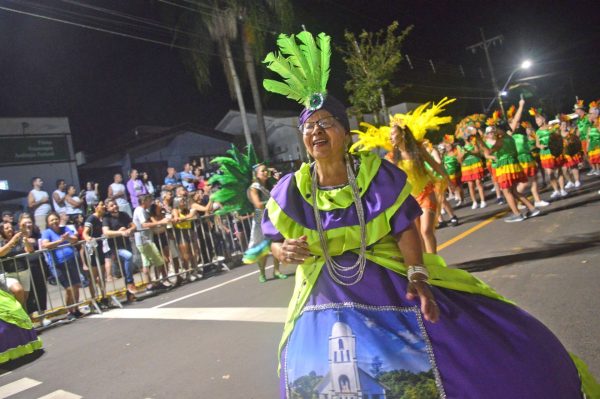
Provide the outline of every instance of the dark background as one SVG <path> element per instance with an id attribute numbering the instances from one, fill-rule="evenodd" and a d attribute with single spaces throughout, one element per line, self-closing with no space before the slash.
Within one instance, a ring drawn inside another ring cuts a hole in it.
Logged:
<path id="1" fill-rule="evenodd" d="M 576 94 L 588 102 L 600 96 L 599 13 L 599 2 L 585 1 L 555 2 L 417 1 L 299 0 L 293 2 L 295 14 L 292 32 L 301 30 L 301 24 L 314 33 L 325 31 L 332 36 L 334 44 L 343 45 L 343 31 L 378 30 L 398 19 L 401 28 L 413 24 L 414 29 L 405 42 L 404 51 L 412 60 L 412 69 L 405 60 L 395 80 L 399 86 L 411 84 L 398 98 L 389 98 L 388 103 L 437 100 L 444 96 L 460 98 L 450 111 L 457 115 L 482 111 L 493 94 L 483 51 L 473 54 L 465 48 L 482 40 L 479 28 L 484 28 L 487 37 L 504 35 L 503 43 L 490 49 L 499 86 L 503 85 L 511 71 L 527 57 L 535 63 L 530 71 L 517 73 L 514 80 L 535 77 L 527 82 L 533 84 L 537 94 L 528 105 L 541 105 L 551 114 L 570 111 Z M 215 47 L 204 49 L 212 61 L 211 87 L 202 93 L 197 90 L 193 77 L 181 62 L 181 50 L 7 11 L 0 9 L 0 117 L 69 116 L 76 149 L 92 153 L 109 149 L 114 142 L 142 125 L 170 126 L 188 122 L 212 128 L 236 103 L 229 95 Z M 97 21 L 77 16 L 83 13 L 110 18 L 110 15 L 93 13 L 64 1 L 20 1 L 0 0 L 0 6 L 100 27 Z M 80 1 L 86 3 L 168 24 L 165 15 L 182 11 L 164 3 L 140 0 Z M 344 99 L 345 67 L 338 53 L 334 53 L 330 92 Z M 169 42 L 170 34 L 110 25 L 110 29 L 151 39 Z M 266 109 L 299 109 L 297 104 L 263 93 Z M 245 88 L 246 105 L 252 111 L 249 89 Z M 268 45 L 275 44 L 275 36 L 269 36 Z M 238 72 L 243 78 L 244 70 L 238 66 Z M 429 60 L 433 61 L 436 71 L 432 70 Z M 185 4 L 182 0 L 172 0 L 176 3 Z M 508 102 L 516 102 L 514 95 Z"/>

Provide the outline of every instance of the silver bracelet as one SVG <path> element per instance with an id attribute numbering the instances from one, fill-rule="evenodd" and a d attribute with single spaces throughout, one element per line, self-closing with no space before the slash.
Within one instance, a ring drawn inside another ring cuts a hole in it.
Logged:
<path id="1" fill-rule="evenodd" d="M 429 275 L 428 271 L 426 267 L 422 265 L 409 265 L 407 269 L 407 279 L 411 282 L 415 283 L 416 282 L 423 282 L 428 283 Z M 426 278 L 416 278 L 415 274 L 416 275 L 421 275 L 425 277 Z"/>

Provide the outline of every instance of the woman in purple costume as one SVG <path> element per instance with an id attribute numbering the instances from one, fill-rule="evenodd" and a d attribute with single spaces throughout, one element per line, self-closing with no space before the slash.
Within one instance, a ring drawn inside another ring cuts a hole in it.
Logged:
<path id="1" fill-rule="evenodd" d="M 280 348 L 280 390 L 282 398 L 399 398 L 403 397 L 475 399 L 538 398 L 551 399 L 600 398 L 600 388 L 581 360 L 570 354 L 544 325 L 466 271 L 447 268 L 440 256 L 423 253 L 414 221 L 422 213 L 401 170 L 369 152 L 355 157 L 346 153 L 350 138 L 348 119 L 342 103 L 322 92 L 320 102 L 313 97 L 300 117 L 299 124 L 307 151 L 315 161 L 284 177 L 272 191 L 262 223 L 263 232 L 272 242 L 272 253 L 283 263 L 298 263 L 295 288 L 290 304 Z M 315 43 L 304 32 L 297 36 L 308 48 Z M 284 36 L 281 45 L 290 46 L 289 38 Z M 272 91 L 282 92 L 281 87 L 270 86 Z M 321 49 L 325 44 L 320 34 Z"/>

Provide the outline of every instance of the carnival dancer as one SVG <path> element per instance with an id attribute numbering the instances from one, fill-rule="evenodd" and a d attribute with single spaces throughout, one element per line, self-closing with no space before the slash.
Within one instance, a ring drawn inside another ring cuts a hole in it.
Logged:
<path id="1" fill-rule="evenodd" d="M 518 155 L 516 145 L 514 139 L 498 126 L 503 122 L 499 118 L 499 114 L 494 113 L 493 117 L 488 119 L 487 123 L 486 134 L 492 135 L 494 142 L 484 142 L 478 137 L 478 143 L 481 149 L 486 155 L 486 157 L 491 156 L 496 162 L 496 173 L 499 187 L 502 191 L 510 209 L 513 214 L 503 220 L 508 223 L 524 221 L 527 218 L 539 215 L 540 211 L 521 193 L 517 192 L 517 184 L 527 182 L 527 177 L 525 176 L 518 160 Z M 528 210 L 526 214 L 522 215 L 519 211 L 517 205 L 517 201 L 522 203 Z"/>
<path id="2" fill-rule="evenodd" d="M 272 185 L 267 166 L 263 163 L 258 161 L 254 148 L 250 145 L 247 149 L 247 153 L 243 154 L 234 146 L 227 152 L 227 156 L 218 157 L 210 162 L 220 164 L 220 173 L 212 176 L 207 183 L 212 186 L 216 185 L 220 188 L 211 195 L 211 201 L 221 204 L 221 208 L 214 212 L 217 216 L 234 212 L 240 215 L 251 215 L 252 221 L 250 242 L 242 260 L 246 264 L 258 263 L 259 271 L 259 280 L 262 284 L 267 281 L 266 274 L 266 265 L 267 257 L 270 253 L 270 241 L 264 237 L 261 228 L 261 223 L 265 205 L 270 196 L 269 189 Z M 274 258 L 273 265 L 274 269 L 273 274 L 276 279 L 287 279 L 287 275 L 280 272 L 278 259 Z"/>
<path id="3" fill-rule="evenodd" d="M 26 311 L 15 297 L 8 292 L 6 286 L 0 280 L 0 365 L 32 353 L 37 350 L 42 349 L 42 341 L 37 335 L 30 318 Z"/>
<path id="4" fill-rule="evenodd" d="M 590 126 L 588 132 L 588 153 L 587 151 L 588 158 L 591 168 L 592 175 L 596 176 L 600 176 L 600 125 L 599 116 L 600 106 L 599 101 L 590 102 L 589 109 L 589 113 L 588 117 L 590 122 Z"/>
<path id="5" fill-rule="evenodd" d="M 579 188 L 581 185 L 579 167 L 583 161 L 582 154 L 582 145 L 574 127 L 571 127 L 571 116 L 564 114 L 557 116 L 560 121 L 560 132 L 563 139 L 563 152 L 564 162 L 562 167 L 562 171 L 567 180 L 565 187 L 566 190 L 573 188 Z"/>
<path id="6" fill-rule="evenodd" d="M 496 203 L 499 205 L 504 205 L 505 203 L 500 186 L 499 186 L 497 177 L 496 175 L 497 161 L 495 157 L 486 155 L 482 150 L 482 153 L 485 161 L 486 169 L 488 170 L 493 186 L 491 190 L 496 196 Z M 487 130 L 483 133 L 485 146 L 489 149 L 492 148 L 495 142 L 494 133 Z M 499 115 L 500 111 L 495 111 L 495 114 Z"/>
<path id="7" fill-rule="evenodd" d="M 583 159 L 587 161 L 588 143 L 588 132 L 591 124 L 585 110 L 584 100 L 580 100 L 579 98 L 576 98 L 576 102 L 574 106 L 574 111 L 578 117 L 576 128 L 577 128 L 577 134 L 581 142 L 583 154 Z M 587 175 L 593 175 L 593 170 L 591 168 Z"/>
<path id="8" fill-rule="evenodd" d="M 265 272 L 267 256 L 270 252 L 270 241 L 263 234 L 261 224 L 265 205 L 270 197 L 270 192 L 267 188 L 269 177 L 269 172 L 267 166 L 262 163 L 254 166 L 254 180 L 247 191 L 248 198 L 255 208 L 248 248 L 243 257 L 243 262 L 247 264 L 257 263 L 259 270 L 259 280 L 262 284 L 267 281 Z M 285 279 L 289 276 L 280 272 L 279 267 L 279 260 L 274 256 L 273 265 L 273 276 L 278 279 Z"/>
<path id="9" fill-rule="evenodd" d="M 434 189 L 438 201 L 441 202 L 441 209 L 438 216 L 438 228 L 445 227 L 448 223 L 453 227 L 457 226 L 459 222 L 451 204 L 450 204 L 446 195 L 447 188 L 450 193 L 455 192 L 456 179 L 452 180 L 448 174 L 443 162 L 442 155 L 438 149 L 432 145 L 428 139 L 423 140 L 423 141 L 423 147 L 429 154 L 434 162 L 436 162 L 447 173 L 447 182 L 445 181 L 443 176 L 438 173 L 427 163 L 425 164 L 427 169 L 432 173 L 435 179 Z M 447 214 L 450 218 L 448 222 L 443 219 L 443 215 Z"/>
<path id="10" fill-rule="evenodd" d="M 552 138 L 557 135 L 548 124 L 547 119 L 541 108 L 531 108 L 529 111 L 530 115 L 535 117 L 535 121 L 539 129 L 536 132 L 536 147 L 540 149 L 540 154 L 541 164 L 550 183 L 554 191 L 549 198 L 554 199 L 560 197 L 566 197 L 568 194 L 564 187 L 565 183 L 561 168 L 564 161 L 562 157 L 562 147 L 560 151 L 555 150 L 553 155 L 550 145 Z M 562 145 L 562 139 L 558 137 L 561 141 Z"/>
<path id="11" fill-rule="evenodd" d="M 295 288 L 290 304 L 280 347 L 280 395 L 285 399 L 299 397 L 307 379 L 318 379 L 313 389 L 318 397 L 388 396 L 398 384 L 396 378 L 384 379 L 382 374 L 365 371 L 363 367 L 377 359 L 386 365 L 384 375 L 407 375 L 402 384 L 409 384 L 416 397 L 426 397 L 410 376 L 414 373 L 425 379 L 429 397 L 452 398 L 564 398 L 599 397 L 600 389 L 582 361 L 568 353 L 555 336 L 541 323 L 464 270 L 445 267 L 443 259 L 435 254 L 423 254 L 415 219 L 422 213 L 413 197 L 405 173 L 372 153 L 347 154 L 351 135 L 344 105 L 326 92 L 329 69 L 330 38 L 322 33 L 316 39 L 306 30 L 296 36 L 280 35 L 278 43 L 284 55 L 270 53 L 265 60 L 269 68 L 282 75 L 284 82 L 264 80 L 266 90 L 286 95 L 305 105 L 299 119 L 305 148 L 316 162 L 303 164 L 297 172 L 284 176 L 272 191 L 262 223 L 264 236 L 272 240 L 272 252 L 284 263 L 298 263 Z"/>
<path id="12" fill-rule="evenodd" d="M 456 201 L 455 206 L 460 206 L 463 201 L 463 191 L 461 185 L 462 185 L 460 164 L 458 160 L 456 145 L 454 142 L 454 136 L 450 135 L 445 135 L 442 145 L 444 150 L 443 153 L 443 165 L 449 177 L 451 183 L 455 188 L 454 192 L 449 188 L 451 194 Z"/>
<path id="13" fill-rule="evenodd" d="M 537 178 L 536 178 L 538 170 L 537 164 L 531 152 L 530 143 L 526 133 L 519 130 L 520 123 L 525 103 L 522 98 L 519 102 L 519 106 L 516 112 L 510 110 L 515 108 L 512 106 L 507 113 L 509 128 L 506 133 L 512 136 L 516 147 L 518 161 L 528 181 L 517 184 L 517 191 L 522 194 L 529 185 L 534 201 L 534 206 L 537 208 L 549 206 L 549 203 L 541 199 L 538 188 Z M 526 128 L 532 126 L 527 122 L 522 122 L 526 125 L 521 125 Z"/>
<path id="14" fill-rule="evenodd" d="M 542 181 L 542 188 L 545 188 L 547 184 L 546 181 L 546 176 L 543 168 L 541 164 L 540 154 L 540 150 L 537 146 L 537 141 L 536 130 L 533 126 L 529 121 L 525 121 L 521 123 L 521 127 L 525 130 L 527 140 L 527 144 L 530 150 L 530 153 L 534 160 L 537 167 L 537 173 L 540 177 Z M 534 178 L 537 180 L 537 177 Z"/>
<path id="15" fill-rule="evenodd" d="M 457 146 L 458 159 L 461 164 L 461 181 L 467 183 L 472 203 L 472 209 L 483 208 L 487 206 L 485 198 L 482 180 L 484 176 L 484 169 L 479 148 L 475 145 L 476 139 L 475 135 L 479 134 L 477 125 L 481 123 L 480 113 L 463 119 L 457 129 L 461 134 L 465 141 L 464 146 Z M 475 188 L 476 186 L 480 201 L 478 206 L 475 194 Z"/>

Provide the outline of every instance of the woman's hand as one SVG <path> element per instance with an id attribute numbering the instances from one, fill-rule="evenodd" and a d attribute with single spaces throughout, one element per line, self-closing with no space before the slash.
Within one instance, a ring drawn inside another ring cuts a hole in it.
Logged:
<path id="1" fill-rule="evenodd" d="M 312 256 L 308 248 L 307 237 L 303 236 L 297 239 L 287 239 L 281 244 L 278 255 L 278 260 L 283 263 L 303 263 L 306 258 Z"/>
<path id="2" fill-rule="evenodd" d="M 439 318 L 439 309 L 429 285 L 423 281 L 419 281 L 417 282 L 409 282 L 407 289 L 406 299 L 413 300 L 419 298 L 421 305 L 421 312 L 423 313 L 425 320 L 435 323 Z"/>

